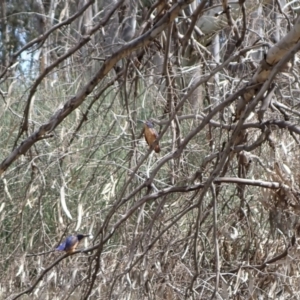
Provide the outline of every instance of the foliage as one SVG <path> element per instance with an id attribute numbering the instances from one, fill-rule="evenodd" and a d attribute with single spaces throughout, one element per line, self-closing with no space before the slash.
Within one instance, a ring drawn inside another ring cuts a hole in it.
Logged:
<path id="1" fill-rule="evenodd" d="M 229 8 L 225 3 L 180 1 L 176 2 L 96 1 L 36 1 L 17 7 L 14 1 L 6 1 L 6 15 L 2 11 L 1 38 L 7 37 L 7 25 L 18 30 L 20 23 L 12 23 L 10 10 L 18 10 L 31 32 L 23 40 L 19 34 L 12 50 L 8 44 L 1 48 L 0 90 L 1 94 L 0 213 L 0 240 L 1 250 L 0 299 L 27 299 L 26 294 L 35 299 L 246 299 L 258 298 L 285 299 L 298 296 L 297 244 L 299 233 L 298 211 L 299 207 L 299 100 L 298 61 L 300 22 L 295 16 L 292 5 L 266 4 L 240 1 Z M 78 233 L 91 233 L 92 239 L 85 239 L 73 254 L 63 254 L 54 250 L 64 237 Z M 156 154 L 143 139 L 144 120 L 152 119 L 159 136 L 160 153 Z M 33 24 L 40 24 L 36 31 Z"/>

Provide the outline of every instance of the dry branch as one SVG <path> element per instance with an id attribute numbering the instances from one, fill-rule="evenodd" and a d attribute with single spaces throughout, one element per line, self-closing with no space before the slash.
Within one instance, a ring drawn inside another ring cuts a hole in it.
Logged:
<path id="1" fill-rule="evenodd" d="M 2 175 L 5 171 L 20 155 L 24 155 L 31 147 L 34 144 L 42 138 L 46 134 L 52 131 L 71 113 L 78 107 L 81 105 L 88 95 L 92 92 L 99 82 L 103 79 L 119 60 L 127 56 L 140 47 L 145 47 L 169 25 L 178 15 L 181 10 L 192 2 L 194 0 L 182 0 L 177 3 L 158 21 L 156 25 L 144 34 L 128 43 L 105 60 L 101 68 L 91 80 L 76 95 L 65 103 L 63 107 L 56 112 L 47 123 L 43 125 L 35 132 L 25 140 L 0 164 L 0 175 Z"/>
<path id="2" fill-rule="evenodd" d="M 269 79 L 271 72 L 278 62 L 296 46 L 300 39 L 300 17 L 298 17 L 296 21 L 294 26 L 287 35 L 286 35 L 277 43 L 271 48 L 269 50 L 264 59 L 262 60 L 260 65 L 252 78 L 249 82 L 249 85 L 260 84 L 264 83 Z M 242 97 L 237 104 L 236 113 L 236 120 L 239 120 L 244 109 L 246 104 L 254 97 L 257 92 L 256 88 L 246 92 Z M 284 66 L 283 64 L 278 72 L 282 70 Z M 293 57 L 292 55 L 288 58 L 290 59 Z"/>
<path id="3" fill-rule="evenodd" d="M 39 47 L 41 47 L 42 43 L 48 38 L 48 36 L 56 30 L 66 25 L 67 25 L 71 24 L 74 20 L 84 13 L 90 5 L 91 5 L 96 1 L 94 0 L 90 0 L 79 10 L 73 15 L 64 21 L 57 24 L 51 28 L 46 32 L 42 35 L 34 39 L 25 45 L 19 50 L 12 54 L 9 64 L 5 67 L 4 71 L 0 74 L 0 79 L 4 76 L 9 69 L 13 66 L 16 61 L 17 57 L 21 55 L 24 51 L 30 48 L 34 45 L 38 43 L 40 43 Z"/>

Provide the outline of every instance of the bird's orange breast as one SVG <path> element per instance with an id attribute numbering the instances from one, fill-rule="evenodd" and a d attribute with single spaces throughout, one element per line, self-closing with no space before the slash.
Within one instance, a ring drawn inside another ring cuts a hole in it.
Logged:
<path id="1" fill-rule="evenodd" d="M 154 146 L 154 149 L 156 153 L 160 152 L 160 148 L 158 143 L 155 145 L 154 145 L 156 140 L 158 137 L 158 135 L 155 129 L 154 128 L 150 128 L 147 126 L 145 126 L 144 134 L 145 138 L 145 139 L 147 143 L 150 147 Z"/>
<path id="2" fill-rule="evenodd" d="M 73 253 L 76 249 L 79 243 L 80 242 L 76 242 L 76 243 L 67 249 L 66 248 L 66 252 L 70 254 L 71 253 Z"/>

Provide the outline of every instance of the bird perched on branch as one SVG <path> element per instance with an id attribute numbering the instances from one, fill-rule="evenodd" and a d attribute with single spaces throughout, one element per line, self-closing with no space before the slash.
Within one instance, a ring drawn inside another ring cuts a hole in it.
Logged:
<path id="1" fill-rule="evenodd" d="M 157 141 L 155 140 L 158 138 L 158 134 L 156 130 L 155 131 L 154 126 L 152 122 L 148 120 L 144 124 L 144 136 L 147 143 L 150 147 L 151 148 L 153 148 L 156 153 L 159 153 L 160 151 L 160 147 Z"/>
<path id="2" fill-rule="evenodd" d="M 60 251 L 64 251 L 68 253 L 68 254 L 73 253 L 76 249 L 81 240 L 86 237 L 90 236 L 89 234 L 83 235 L 85 234 L 77 234 L 79 235 L 72 236 L 68 236 L 65 240 L 65 241 L 60 244 L 55 250 Z"/>

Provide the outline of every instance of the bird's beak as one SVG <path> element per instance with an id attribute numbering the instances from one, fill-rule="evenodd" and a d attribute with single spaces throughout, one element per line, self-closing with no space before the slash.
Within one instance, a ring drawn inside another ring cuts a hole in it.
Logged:
<path id="1" fill-rule="evenodd" d="M 146 122 L 143 120 L 137 120 L 137 122 L 145 124 L 144 123 Z"/>

